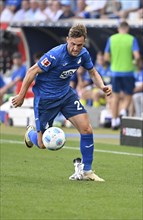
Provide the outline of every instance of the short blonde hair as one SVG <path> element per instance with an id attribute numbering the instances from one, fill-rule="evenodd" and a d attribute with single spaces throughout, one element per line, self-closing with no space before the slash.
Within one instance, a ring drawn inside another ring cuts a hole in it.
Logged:
<path id="1" fill-rule="evenodd" d="M 77 24 L 77 25 L 72 26 L 69 31 L 68 36 L 69 37 L 74 38 L 78 38 L 83 36 L 85 40 L 87 37 L 87 30 L 85 26 L 81 24 Z"/>

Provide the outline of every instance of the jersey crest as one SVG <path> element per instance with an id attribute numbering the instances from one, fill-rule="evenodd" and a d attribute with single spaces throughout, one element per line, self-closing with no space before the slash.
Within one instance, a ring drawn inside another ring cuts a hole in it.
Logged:
<path id="1" fill-rule="evenodd" d="M 46 58 L 44 58 L 41 62 L 42 65 L 46 67 L 47 67 L 52 63 Z"/>

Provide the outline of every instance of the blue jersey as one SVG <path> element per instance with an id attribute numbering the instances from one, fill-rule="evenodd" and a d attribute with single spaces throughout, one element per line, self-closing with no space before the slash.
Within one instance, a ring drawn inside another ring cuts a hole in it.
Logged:
<path id="1" fill-rule="evenodd" d="M 62 44 L 52 49 L 45 54 L 41 57 L 37 64 L 44 71 L 41 73 L 36 75 L 35 84 L 33 88 L 33 91 L 36 96 L 38 96 L 43 99 L 58 99 L 64 97 L 68 92 L 70 88 L 69 85 L 70 80 L 72 76 L 77 70 L 82 65 L 85 69 L 89 70 L 93 68 L 93 64 L 90 56 L 87 50 L 83 47 L 79 55 L 75 57 L 70 55 L 67 50 L 67 44 Z"/>

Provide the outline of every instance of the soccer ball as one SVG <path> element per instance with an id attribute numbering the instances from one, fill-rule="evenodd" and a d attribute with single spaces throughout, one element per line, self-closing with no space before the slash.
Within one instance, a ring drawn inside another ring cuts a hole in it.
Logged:
<path id="1" fill-rule="evenodd" d="M 61 129 L 57 127 L 51 127 L 49 128 L 43 133 L 42 140 L 45 147 L 50 150 L 57 150 L 61 149 L 64 145 L 66 140 L 64 131 Z"/>

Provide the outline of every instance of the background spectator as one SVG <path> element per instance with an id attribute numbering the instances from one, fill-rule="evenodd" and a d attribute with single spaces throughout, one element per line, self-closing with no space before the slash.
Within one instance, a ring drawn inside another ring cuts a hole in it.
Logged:
<path id="1" fill-rule="evenodd" d="M 53 0 L 52 2 L 51 0 L 49 4 L 48 2 L 48 8 L 46 9 L 46 13 L 49 17 L 51 21 L 56 22 L 62 14 L 63 12 L 61 8 L 61 3 L 57 0 Z"/>
<path id="2" fill-rule="evenodd" d="M 68 3 L 64 2 L 66 3 L 62 3 L 62 9 L 63 13 L 62 14 L 59 18 L 60 19 L 66 19 L 74 17 L 75 15 L 71 8 L 71 4 L 67 2 Z"/>
<path id="3" fill-rule="evenodd" d="M 119 3 L 117 0 L 108 0 L 106 3 L 105 8 L 105 12 L 102 16 L 102 18 L 106 19 L 108 18 L 112 18 L 112 19 L 116 18 L 120 18 L 119 17 L 118 11 L 122 8 L 121 7 L 120 1 Z"/>
<path id="4" fill-rule="evenodd" d="M 47 13 L 46 12 L 47 5 L 46 0 L 40 0 L 38 4 L 39 4 L 39 7 L 35 14 L 34 19 L 36 21 L 43 21 L 50 20 L 50 19 Z"/>
<path id="5" fill-rule="evenodd" d="M 26 19 L 25 15 L 26 13 L 30 8 L 29 0 L 22 0 L 21 7 L 22 8 L 18 10 L 13 17 L 12 21 L 15 22 L 19 22 L 27 20 Z"/>
<path id="6" fill-rule="evenodd" d="M 107 1 L 108 0 L 96 1 L 90 0 L 86 0 L 87 8 L 86 6 L 86 11 L 89 12 L 90 12 L 91 17 L 94 18 L 101 18 L 99 17 L 103 14 L 105 14 L 105 9 Z"/>
<path id="7" fill-rule="evenodd" d="M 22 0 L 5 0 L 3 1 L 7 4 L 5 5 L 12 5 L 16 6 L 16 10 L 18 10 L 20 8 Z"/>
<path id="8" fill-rule="evenodd" d="M 77 86 L 78 92 L 80 95 L 82 103 L 82 104 L 91 103 L 89 104 L 94 106 L 93 107 L 97 108 L 101 105 L 105 105 L 106 103 L 105 96 L 103 92 L 96 87 L 95 87 L 94 83 L 91 78 L 89 74 L 83 69 L 82 68 L 80 72 L 79 69 L 77 72 L 78 76 L 78 80 L 79 82 Z M 97 54 L 96 59 L 95 67 L 101 76 L 103 80 L 106 85 L 109 85 L 111 80 L 109 68 L 105 63 L 103 54 L 100 50 Z"/>
<path id="9" fill-rule="evenodd" d="M 119 16 L 119 17 L 124 19 L 129 17 L 129 14 L 132 12 L 134 12 L 138 10 L 140 6 L 140 0 L 127 1 L 123 0 L 118 0 L 118 1 L 121 5 L 121 7 L 119 11 L 115 13 Z"/>
<path id="10" fill-rule="evenodd" d="M 38 10 L 39 5 L 37 0 L 30 0 L 30 8 L 27 12 L 26 10 L 25 17 L 25 21 L 29 21 L 33 22 L 35 18 L 35 15 Z"/>
<path id="11" fill-rule="evenodd" d="M 90 18 L 90 13 L 86 11 L 86 5 L 87 7 L 86 2 L 86 0 L 77 0 L 77 8 L 75 12 L 76 18 Z"/>
<path id="12" fill-rule="evenodd" d="M 49 20 L 54 22 L 58 20 L 60 16 L 63 18 L 71 18 L 75 15 L 76 18 L 116 18 L 127 19 L 125 18 L 133 19 L 142 18 L 143 14 L 142 11 L 143 5 L 142 0 L 127 0 L 129 1 L 121 0 L 95 0 L 97 1 L 89 0 L 39 0 L 41 1 L 35 0 L 6 0 L 8 1 L 0 1 L 1 7 L 0 11 L 2 11 L 1 22 L 11 22 L 13 16 L 16 12 L 16 14 L 13 19 L 13 21 L 34 21 L 32 20 L 40 21 L 44 21 Z M 27 10 L 29 1 L 30 1 L 30 6 L 29 10 Z M 21 19 L 25 16 L 24 20 Z M 24 10 L 18 10 L 22 8 Z M 6 4 L 4 6 L 3 2 Z M 26 18 L 25 15 L 25 11 L 26 13 Z"/>
<path id="13" fill-rule="evenodd" d="M 110 61 L 111 62 L 112 80 L 112 88 L 113 92 L 112 97 L 112 129 L 117 129 L 120 125 L 119 110 L 119 104 L 120 92 L 123 92 L 122 109 L 120 115 L 124 115 L 128 114 L 126 113 L 131 101 L 134 88 L 134 75 L 133 71 L 134 71 L 133 59 L 132 55 L 134 55 L 135 60 L 138 61 L 140 57 L 139 51 L 139 47 L 136 38 L 129 34 L 128 35 L 129 30 L 129 26 L 127 22 L 122 22 L 119 26 L 118 31 L 119 33 L 112 35 L 108 40 L 105 50 L 105 60 L 109 62 Z"/>
<path id="14" fill-rule="evenodd" d="M 133 98 L 133 103 L 135 112 L 135 116 L 137 117 L 141 117 L 143 112 L 143 60 L 140 60 L 139 64 L 138 62 L 138 68 L 136 72 L 135 73 L 135 80 L 136 78 L 134 91 Z"/>
<path id="15" fill-rule="evenodd" d="M 90 83 L 91 85 L 92 83 L 92 81 L 88 72 L 82 67 L 80 67 L 77 71 L 72 77 L 70 82 L 70 86 L 75 89 L 75 90 L 80 98 L 81 103 L 85 106 L 87 103 L 88 98 L 92 98 L 87 96 L 89 95 L 87 94 L 88 95 L 84 94 L 86 95 L 83 94 L 86 93 L 87 90 L 91 89 Z"/>
<path id="16" fill-rule="evenodd" d="M 16 5 L 10 4 L 6 4 L 6 5 L 2 12 L 1 13 L 0 20 L 1 22 L 5 22 L 10 23 L 11 22 L 14 15 L 14 13 L 16 10 Z"/>
<path id="17" fill-rule="evenodd" d="M 17 90 L 21 89 L 19 87 L 25 76 L 26 72 L 26 67 L 23 63 L 22 60 L 22 56 L 19 52 L 15 52 L 17 53 L 14 53 L 12 59 L 13 57 L 13 68 L 11 72 L 12 72 L 11 74 L 11 78 L 9 82 L 10 83 L 5 84 L 0 90 L 0 96 L 2 100 L 4 96 L 4 94 L 8 93 L 8 90 L 11 96 L 13 93 L 17 93 Z M 6 99 L 3 101 L 7 101 L 7 96 Z M 16 89 L 15 87 L 16 85 Z"/>

